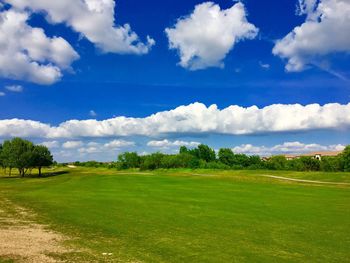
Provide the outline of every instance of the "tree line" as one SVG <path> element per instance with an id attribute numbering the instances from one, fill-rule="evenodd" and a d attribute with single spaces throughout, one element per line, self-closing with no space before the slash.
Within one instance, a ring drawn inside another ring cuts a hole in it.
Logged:
<path id="1" fill-rule="evenodd" d="M 53 164 L 53 157 L 47 147 L 42 145 L 35 145 L 30 141 L 19 138 L 14 138 L 11 140 L 7 140 L 0 144 L 0 165 L 3 169 L 6 175 L 7 171 L 11 177 L 12 169 L 17 169 L 21 177 L 24 177 L 30 170 L 30 173 L 33 168 L 37 168 L 40 176 L 42 175 L 42 168 Z"/>
<path id="2" fill-rule="evenodd" d="M 178 168 L 203 169 L 259 169 L 282 170 L 307 171 L 330 171 L 335 172 L 350 171 L 350 146 L 347 146 L 343 152 L 337 156 L 331 157 L 322 157 L 321 161 L 312 157 L 304 156 L 290 160 L 288 160 L 282 155 L 273 156 L 266 159 L 262 159 L 258 156 L 252 156 L 234 153 L 230 148 L 222 148 L 216 153 L 213 149 L 206 145 L 201 144 L 197 147 L 192 149 L 182 146 L 177 154 L 165 154 L 158 152 L 141 156 L 134 152 L 126 152 L 119 155 L 117 161 L 108 164 L 92 161 L 83 163 L 79 162 L 74 163 L 78 166 L 115 168 L 120 170 L 137 168 L 143 170 L 165 169 Z"/>

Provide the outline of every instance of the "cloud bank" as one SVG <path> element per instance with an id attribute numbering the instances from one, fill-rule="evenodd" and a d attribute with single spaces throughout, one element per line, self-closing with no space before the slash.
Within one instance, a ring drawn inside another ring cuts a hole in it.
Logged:
<path id="1" fill-rule="evenodd" d="M 195 70 L 204 69 L 210 67 L 223 67 L 223 60 L 232 49 L 236 43 L 245 39 L 252 39 L 256 37 L 258 30 L 255 26 L 247 21 L 247 15 L 243 3 L 240 2 L 225 10 L 221 10 L 220 6 L 211 2 L 206 2 L 196 6 L 192 14 L 186 17 L 179 18 L 173 27 L 165 29 L 169 42 L 169 48 L 178 50 L 180 58 L 179 65 L 190 70 Z"/>
<path id="2" fill-rule="evenodd" d="M 156 42 L 148 36 L 146 43 L 141 42 L 137 34 L 132 31 L 129 24 L 119 26 L 115 24 L 115 0 L 64 0 L 54 1 L 32 0 L 7 0 L 5 1 L 17 9 L 24 10 L 31 10 L 31 11 L 45 14 L 47 22 L 54 24 L 63 23 L 70 27 L 75 31 L 79 33 L 91 42 L 103 52 L 108 52 L 122 54 L 145 54 L 149 52 L 151 48 Z"/>
<path id="3" fill-rule="evenodd" d="M 270 147 L 262 146 L 255 146 L 251 144 L 245 144 L 237 146 L 232 149 L 235 153 L 242 153 L 252 155 L 268 156 L 272 155 L 283 154 L 299 154 L 312 152 L 319 151 L 340 151 L 344 150 L 345 146 L 340 144 L 336 145 L 326 145 L 328 146 L 317 144 L 305 144 L 297 141 L 295 142 L 287 142 Z"/>
<path id="4" fill-rule="evenodd" d="M 322 61 L 328 55 L 336 53 L 350 53 L 350 1 L 342 0 L 299 0 L 298 14 L 302 15 L 306 15 L 306 21 L 301 25 L 296 27 L 287 35 L 284 38 L 277 41 L 273 49 L 273 54 L 287 60 L 286 71 L 301 71 L 312 65 L 316 65 L 322 68 Z"/>
<path id="5" fill-rule="evenodd" d="M 168 148 L 175 147 L 177 148 L 181 146 L 191 147 L 195 147 L 199 145 L 200 144 L 199 142 L 189 141 L 185 141 L 179 140 L 171 141 L 167 139 L 163 139 L 165 140 L 153 140 L 148 142 L 147 145 L 148 146 L 155 148 Z"/>
<path id="6" fill-rule="evenodd" d="M 207 106 L 201 103 L 195 103 L 185 106 L 180 106 L 172 110 L 159 112 L 144 118 L 134 118 L 121 116 L 104 120 L 70 120 L 54 126 L 36 121 L 16 119 L 0 120 L 0 137 L 9 137 L 18 136 L 22 137 L 63 138 L 95 137 L 100 138 L 106 137 L 129 136 L 138 135 L 151 137 L 170 134 L 182 135 L 191 134 L 220 134 L 239 135 L 302 131 L 332 129 L 350 129 L 350 103 L 345 105 L 333 103 L 323 105 L 315 104 L 304 105 L 296 104 L 287 105 L 281 104 L 275 104 L 261 108 L 253 106 L 247 108 L 233 105 L 221 110 L 215 105 Z"/>
<path id="7" fill-rule="evenodd" d="M 23 86 L 19 85 L 8 85 L 10 86 L 5 86 L 5 89 L 9 91 L 19 93 L 23 92 L 24 88 L 23 90 Z"/>
<path id="8" fill-rule="evenodd" d="M 48 85 L 52 84 L 57 81 L 62 77 L 62 71 L 70 68 L 71 63 L 79 57 L 71 45 L 64 39 L 60 37 L 55 37 L 51 38 L 46 36 L 43 29 L 29 26 L 27 22 L 29 18 L 29 14 L 23 11 L 7 10 L 0 13 L 0 77 L 18 80 L 24 80 L 39 84 Z"/>

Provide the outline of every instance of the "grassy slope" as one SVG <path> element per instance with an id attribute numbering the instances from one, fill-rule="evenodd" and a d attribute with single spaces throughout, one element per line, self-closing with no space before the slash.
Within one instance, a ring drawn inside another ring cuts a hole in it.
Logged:
<path id="1" fill-rule="evenodd" d="M 112 171 L 100 169 L 82 169 L 78 168 L 68 174 L 42 179 L 0 179 L 0 196 L 5 196 L 17 203 L 33 209 L 39 214 L 38 220 L 51 223 L 52 227 L 69 235 L 80 237 L 73 243 L 82 247 L 89 247 L 99 259 L 102 252 L 112 252 L 114 259 L 153 262 L 266 262 L 345 262 L 350 260 L 350 187 L 320 186 L 281 182 L 254 176 L 258 171 L 230 172 L 220 172 L 223 176 L 169 176 L 173 174 L 186 175 L 189 171 L 159 171 L 154 175 L 132 175 L 122 174 L 117 176 Z M 320 174 L 314 173 L 307 174 L 289 173 L 289 177 L 320 179 Z M 327 181 L 339 175 L 325 174 Z M 344 174 L 345 178 L 334 181 L 348 181 L 349 174 Z M 207 175 L 215 172 L 208 171 Z"/>

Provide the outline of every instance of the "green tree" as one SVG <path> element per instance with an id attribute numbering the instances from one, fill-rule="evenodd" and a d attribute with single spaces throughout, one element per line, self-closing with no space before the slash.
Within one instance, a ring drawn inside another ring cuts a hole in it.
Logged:
<path id="1" fill-rule="evenodd" d="M 181 154 L 188 153 L 189 151 L 187 147 L 185 146 L 181 146 L 179 150 L 180 155 Z"/>
<path id="2" fill-rule="evenodd" d="M 10 141 L 6 141 L 4 142 L 2 152 L 4 165 L 9 168 L 9 175 L 11 175 L 12 168 L 16 168 L 18 169 L 21 176 L 25 176 L 26 170 L 30 167 L 31 163 L 31 153 L 33 149 L 33 145 L 31 142 L 24 140 L 20 138 L 15 138 Z"/>
<path id="3" fill-rule="evenodd" d="M 298 158 L 294 158 L 296 159 L 289 160 L 287 161 L 287 165 L 286 169 L 288 170 L 299 171 L 304 171 L 304 165 L 302 161 Z"/>
<path id="4" fill-rule="evenodd" d="M 157 152 L 158 153 L 149 154 L 151 155 L 144 156 L 143 161 L 140 168 L 143 170 L 153 170 L 157 169 L 161 167 L 162 159 L 165 155 L 161 153 Z"/>
<path id="5" fill-rule="evenodd" d="M 307 156 L 303 156 L 299 158 L 299 159 L 303 166 L 303 171 L 319 171 L 320 169 L 320 161 L 312 157 Z"/>
<path id="6" fill-rule="evenodd" d="M 341 154 L 340 156 L 343 168 L 343 170 L 349 172 L 350 170 L 350 145 L 348 145 Z"/>
<path id="7" fill-rule="evenodd" d="M 46 167 L 52 165 L 53 161 L 53 157 L 51 154 L 51 153 L 47 147 L 42 145 L 36 145 L 38 146 L 34 146 L 32 158 L 32 167 L 37 167 L 39 172 L 39 176 L 40 176 L 43 174 L 41 173 L 42 167 Z"/>
<path id="8" fill-rule="evenodd" d="M 118 162 L 122 163 L 121 164 L 123 169 L 135 168 L 139 168 L 140 166 L 141 159 L 136 152 L 126 152 L 124 153 L 119 155 L 118 158 Z"/>
<path id="9" fill-rule="evenodd" d="M 15 138 L 10 141 L 10 145 L 9 156 L 8 156 L 10 165 L 14 165 L 11 167 L 17 168 L 21 177 L 24 177 L 28 169 L 32 166 L 33 162 L 33 154 L 34 146 L 32 142 L 19 138 Z"/>
<path id="10" fill-rule="evenodd" d="M 342 166 L 341 157 L 335 156 L 337 157 L 322 157 L 320 167 L 322 171 L 333 172 L 343 171 L 342 170 Z"/>
<path id="11" fill-rule="evenodd" d="M 249 156 L 249 168 L 252 169 L 260 169 L 264 168 L 263 163 L 260 157 L 261 156 L 253 155 L 251 156 Z"/>
<path id="12" fill-rule="evenodd" d="M 169 169 L 170 168 L 180 168 L 181 166 L 177 159 L 177 155 L 164 155 L 161 160 L 161 162 L 160 167 L 163 168 Z"/>
<path id="13" fill-rule="evenodd" d="M 234 154 L 233 162 L 232 165 L 236 167 L 243 167 L 241 168 L 248 167 L 250 164 L 250 157 L 244 154 Z"/>
<path id="14" fill-rule="evenodd" d="M 4 168 L 3 153 L 2 154 L 3 150 L 2 152 L 3 147 L 1 143 L 0 145 L 0 165 L 3 169 Z"/>
<path id="15" fill-rule="evenodd" d="M 195 149 L 193 149 L 194 154 L 198 159 L 203 160 L 207 162 L 215 161 L 216 160 L 216 156 L 215 151 L 208 146 L 203 144 L 201 144 Z"/>
<path id="16" fill-rule="evenodd" d="M 180 167 L 185 168 L 190 168 L 194 169 L 199 167 L 199 159 L 197 158 L 193 155 L 189 153 L 182 153 L 177 155 L 177 161 Z"/>
<path id="17" fill-rule="evenodd" d="M 234 154 L 232 150 L 228 148 L 221 148 L 218 153 L 218 158 L 220 162 L 226 165 L 231 166 L 234 164 L 234 160 L 235 158 Z"/>
<path id="18" fill-rule="evenodd" d="M 285 170 L 287 167 L 287 161 L 285 157 L 286 156 L 279 155 L 277 156 L 272 156 L 267 162 L 267 166 L 269 169 L 276 170 Z"/>

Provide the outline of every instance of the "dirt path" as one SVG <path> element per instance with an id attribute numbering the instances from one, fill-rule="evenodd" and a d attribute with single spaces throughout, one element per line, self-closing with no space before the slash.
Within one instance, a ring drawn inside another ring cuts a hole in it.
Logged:
<path id="1" fill-rule="evenodd" d="M 350 183 L 342 182 L 333 182 L 325 181 L 311 180 L 301 179 L 291 178 L 279 176 L 270 175 L 260 174 L 256 174 L 251 176 L 255 176 L 264 177 L 275 179 L 287 181 L 290 181 L 302 183 L 323 184 L 324 185 L 337 185 L 350 186 Z M 220 175 L 210 174 L 200 174 L 192 173 L 189 175 L 202 176 L 218 176 Z"/>
<path id="2" fill-rule="evenodd" d="M 284 177 L 279 176 L 267 175 L 255 175 L 257 176 L 271 178 L 280 180 L 291 181 L 305 183 L 321 184 L 332 185 L 343 185 L 350 186 L 350 183 L 340 182 L 334 182 L 324 181 L 312 180 L 300 179 Z"/>
<path id="3" fill-rule="evenodd" d="M 2 199 L 0 202 L 0 259 L 14 260 L 15 262 L 36 263 L 48 263 L 61 262 L 50 255 L 56 254 L 57 255 L 69 252 L 68 249 L 63 246 L 62 242 L 67 239 L 61 234 L 48 230 L 45 225 L 34 223 L 32 213 L 24 208 L 16 206 L 7 200 Z"/>

